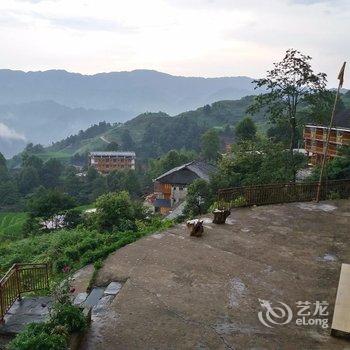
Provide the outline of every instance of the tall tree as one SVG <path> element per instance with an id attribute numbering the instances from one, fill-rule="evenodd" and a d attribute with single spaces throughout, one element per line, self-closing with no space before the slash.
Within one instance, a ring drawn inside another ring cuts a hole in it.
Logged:
<path id="1" fill-rule="evenodd" d="M 152 180 L 154 179 L 163 173 L 173 168 L 189 162 L 195 159 L 196 155 L 195 151 L 177 150 L 172 150 L 167 153 L 158 159 L 151 159 L 149 162 L 149 169 L 148 173 Z"/>
<path id="2" fill-rule="evenodd" d="M 49 188 L 53 188 L 58 186 L 60 182 L 60 177 L 62 173 L 64 167 L 60 161 L 54 158 L 51 158 L 43 165 L 41 173 L 42 181 L 45 187 Z"/>
<path id="3" fill-rule="evenodd" d="M 38 172 L 36 168 L 32 166 L 26 166 L 28 167 L 23 167 L 20 172 L 18 178 L 18 185 L 21 192 L 21 193 L 26 194 L 30 192 L 35 188 L 39 186 L 40 182 L 40 180 Z"/>
<path id="4" fill-rule="evenodd" d="M 35 192 L 29 199 L 27 203 L 27 207 L 29 214 L 33 217 L 41 217 L 46 219 L 50 218 L 61 211 L 73 208 L 76 204 L 74 198 L 57 190 L 53 189 L 46 189 L 40 186 Z"/>
<path id="5" fill-rule="evenodd" d="M 22 155 L 22 167 L 33 167 L 38 171 L 40 171 L 42 169 L 43 163 L 42 159 L 34 155 L 29 155 L 28 153 L 24 152 Z"/>
<path id="6" fill-rule="evenodd" d="M 327 80 L 325 73 L 314 73 L 310 63 L 312 58 L 294 49 L 288 49 L 282 61 L 274 63 L 274 68 L 268 72 L 265 78 L 255 80 L 256 88 L 265 88 L 267 92 L 257 96 L 248 111 L 252 113 L 256 113 L 262 109 L 269 118 L 271 122 L 275 123 L 282 119 L 286 120 L 289 125 L 291 133 L 290 140 L 290 150 L 292 161 L 292 166 L 294 169 L 293 153 L 293 149 L 296 145 L 296 131 L 298 124 L 297 118 L 300 105 L 307 97 L 313 94 L 319 93 L 325 90 Z M 295 169 L 294 171 L 294 180 L 295 178 Z"/>
<path id="7" fill-rule="evenodd" d="M 326 90 L 306 97 L 305 102 L 306 100 L 307 105 L 304 110 L 301 111 L 301 115 L 305 122 L 312 123 L 316 123 L 323 124 L 328 126 L 334 103 L 336 94 L 336 92 L 328 90 Z M 341 97 L 337 101 L 336 111 L 338 112 L 345 111 L 346 107 Z"/>
<path id="8" fill-rule="evenodd" d="M 256 126 L 253 120 L 249 117 L 246 117 L 243 119 L 236 125 L 235 130 L 235 134 L 238 139 L 238 140 L 242 141 L 247 140 L 251 140 L 255 139 L 257 130 Z"/>
<path id="9" fill-rule="evenodd" d="M 217 160 L 219 151 L 220 149 L 220 142 L 218 134 L 214 129 L 210 129 L 202 135 L 202 154 L 205 159 L 211 162 Z"/>
<path id="10" fill-rule="evenodd" d="M 7 168 L 6 160 L 2 153 L 0 151 L 0 180 L 3 181 L 7 180 L 9 177 L 8 169 Z"/>

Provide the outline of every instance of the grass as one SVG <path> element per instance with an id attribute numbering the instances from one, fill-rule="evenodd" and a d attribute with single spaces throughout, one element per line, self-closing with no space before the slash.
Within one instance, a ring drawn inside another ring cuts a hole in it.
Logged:
<path id="1" fill-rule="evenodd" d="M 94 203 L 90 203 L 92 204 L 89 204 L 78 206 L 74 209 L 76 209 L 84 212 L 85 211 L 89 209 L 92 209 L 96 207 Z"/>
<path id="2" fill-rule="evenodd" d="M 68 266 L 74 270 L 94 262 L 102 260 L 114 251 L 148 234 L 168 228 L 172 225 L 172 221 L 163 221 L 159 219 L 154 219 L 151 223 L 137 231 L 132 231 L 109 233 L 102 233 L 81 228 L 69 230 L 58 230 L 12 241 L 0 245 L 0 275 L 15 263 L 26 263 L 47 262 L 52 268 L 52 276 L 59 276 L 64 266 Z"/>
<path id="3" fill-rule="evenodd" d="M 25 223 L 27 216 L 27 214 L 23 212 L 3 212 L 5 213 L 0 213 L 0 240 L 4 239 L 3 238 L 11 240 L 16 239 L 20 236 L 22 229 L 24 223 Z"/>

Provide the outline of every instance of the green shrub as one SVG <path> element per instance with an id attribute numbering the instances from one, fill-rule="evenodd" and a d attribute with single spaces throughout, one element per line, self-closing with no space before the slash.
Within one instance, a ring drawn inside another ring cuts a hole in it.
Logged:
<path id="1" fill-rule="evenodd" d="M 232 201 L 230 202 L 230 206 L 233 208 L 238 207 L 242 207 L 247 206 L 247 202 L 245 198 L 243 196 L 239 196 L 241 197 L 238 197 Z"/>
<path id="2" fill-rule="evenodd" d="M 10 350 L 67 350 L 67 338 L 65 334 L 55 333 L 49 324 L 45 323 L 32 323 L 25 327 L 23 332 L 17 335 L 14 340 L 9 343 L 8 348 Z"/>
<path id="3" fill-rule="evenodd" d="M 63 271 L 63 270 L 66 266 L 70 267 L 73 265 L 73 261 L 65 256 L 63 256 L 59 258 L 54 262 L 53 267 L 54 271 L 59 273 Z"/>
<path id="4" fill-rule="evenodd" d="M 73 260 L 71 261 L 75 261 L 79 260 L 80 256 L 79 249 L 78 251 L 77 247 L 70 247 L 64 251 L 64 254 L 67 258 Z"/>
<path id="5" fill-rule="evenodd" d="M 84 331 L 86 329 L 87 325 L 86 319 L 81 309 L 71 304 L 64 304 L 56 303 L 53 308 L 50 321 L 50 324 L 52 328 L 59 326 L 64 326 L 69 333 L 80 332 Z"/>
<path id="6" fill-rule="evenodd" d="M 332 200 L 336 200 L 341 199 L 341 196 L 339 192 L 335 191 L 330 191 L 330 192 L 327 197 L 327 199 Z"/>
<path id="7" fill-rule="evenodd" d="M 148 234 L 171 227 L 174 222 L 167 220 L 163 221 L 156 217 L 147 219 L 143 227 L 136 231 L 132 231 L 103 233 L 96 231 L 79 228 L 70 230 L 59 230 L 14 241 L 7 242 L 3 245 L 0 244 L 0 272 L 5 272 L 12 264 L 17 263 L 47 262 L 52 266 L 54 274 L 60 274 L 64 266 L 68 266 L 72 269 L 79 268 L 87 264 L 104 258 L 117 249 L 127 244 L 131 243 Z"/>

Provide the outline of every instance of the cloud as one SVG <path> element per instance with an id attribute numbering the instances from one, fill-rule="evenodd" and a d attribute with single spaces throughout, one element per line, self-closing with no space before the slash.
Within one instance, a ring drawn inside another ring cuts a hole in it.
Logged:
<path id="1" fill-rule="evenodd" d="M 2 123 L 0 123 L 0 138 L 8 139 L 13 140 L 21 140 L 25 141 L 26 140 L 25 136 L 21 134 L 16 132 L 15 130 L 11 129 L 4 124 Z"/>
<path id="2" fill-rule="evenodd" d="M 132 33 L 137 31 L 136 27 L 129 26 L 125 26 L 117 21 L 116 20 L 100 19 L 93 18 L 87 17 L 63 17 L 61 18 L 47 18 L 50 22 L 54 26 L 72 29 L 76 30 L 89 31 L 116 31 L 124 33 Z"/>
<path id="3" fill-rule="evenodd" d="M 334 0 L 290 0 L 291 4 L 292 3 L 300 4 L 311 5 L 319 3 L 335 3 L 340 1 Z"/>
<path id="4" fill-rule="evenodd" d="M 350 30 L 350 0 L 157 0 L 148 1 L 140 0 L 117 1 L 109 0 L 0 0 L 0 39 L 3 53 L 0 57 L 0 67 L 27 70 L 63 69 L 91 74 L 103 71 L 120 71 L 141 68 L 155 69 L 178 75 L 220 76 L 235 75 L 261 76 L 276 61 L 283 56 L 285 49 L 293 47 L 313 56 L 314 70 L 326 72 L 330 77 L 330 85 L 335 84 L 340 64 L 348 57 L 347 34 Z"/>
<path id="5" fill-rule="evenodd" d="M 35 4 L 47 1 L 57 1 L 55 0 L 16 0 L 19 2 L 27 2 Z"/>

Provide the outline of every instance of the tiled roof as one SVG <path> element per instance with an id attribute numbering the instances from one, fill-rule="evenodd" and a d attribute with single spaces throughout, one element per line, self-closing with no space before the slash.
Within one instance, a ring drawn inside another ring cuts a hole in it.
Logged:
<path id="1" fill-rule="evenodd" d="M 217 170 L 214 166 L 202 161 L 192 161 L 192 162 L 184 164 L 180 166 L 174 168 L 163 174 L 153 181 L 158 181 L 162 182 L 166 177 L 170 178 L 170 175 L 178 175 L 176 176 L 172 176 L 171 183 L 180 183 L 178 184 L 185 183 L 183 184 L 189 183 L 193 181 L 193 176 L 189 176 L 188 172 L 186 170 L 194 174 L 199 178 L 209 181 L 209 175 Z"/>
<path id="2" fill-rule="evenodd" d="M 129 156 L 134 157 L 136 156 L 135 152 L 123 151 L 110 151 L 106 152 L 100 151 L 96 151 L 94 152 L 90 152 L 90 155 L 93 156 Z"/>

